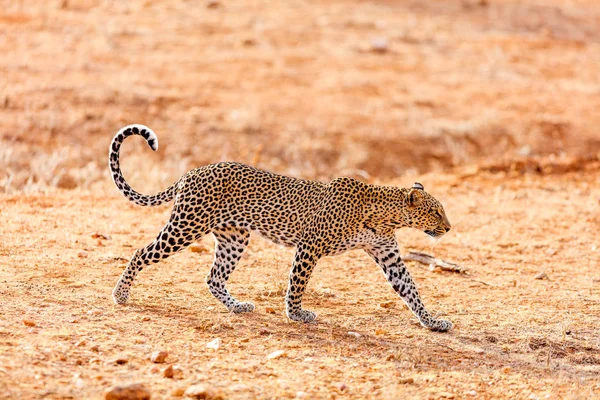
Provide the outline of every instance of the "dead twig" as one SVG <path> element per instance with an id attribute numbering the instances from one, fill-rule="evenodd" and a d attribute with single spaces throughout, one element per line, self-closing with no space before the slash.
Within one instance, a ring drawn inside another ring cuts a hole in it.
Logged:
<path id="1" fill-rule="evenodd" d="M 468 269 L 462 267 L 456 264 L 447 262 L 443 260 L 434 257 L 430 255 L 425 253 L 415 252 L 410 252 L 402 257 L 404 261 L 415 261 L 427 265 L 429 265 L 431 270 L 438 268 L 443 271 L 446 271 L 458 273 L 467 273 Z"/>

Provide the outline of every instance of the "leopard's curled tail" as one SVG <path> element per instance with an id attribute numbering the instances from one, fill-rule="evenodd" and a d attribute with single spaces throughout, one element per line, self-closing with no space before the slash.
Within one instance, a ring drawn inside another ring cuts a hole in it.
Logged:
<path id="1" fill-rule="evenodd" d="M 158 140 L 156 135 L 152 130 L 145 126 L 140 124 L 132 124 L 124 127 L 115 135 L 111 143 L 109 154 L 109 166 L 113 180 L 118 189 L 126 198 L 138 205 L 145 206 L 156 206 L 171 201 L 175 196 L 176 192 L 177 182 L 173 184 L 163 191 L 153 195 L 144 195 L 134 190 L 125 180 L 120 169 L 119 152 L 124 139 L 132 135 L 140 135 L 145 139 L 154 152 L 158 147 Z"/>

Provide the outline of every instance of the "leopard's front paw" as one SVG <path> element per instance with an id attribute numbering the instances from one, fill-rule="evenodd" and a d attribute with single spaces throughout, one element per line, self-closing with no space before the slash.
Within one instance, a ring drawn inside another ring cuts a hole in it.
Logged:
<path id="1" fill-rule="evenodd" d="M 119 304 L 121 305 L 127 303 L 127 302 L 129 298 L 129 288 L 120 284 L 120 281 L 113 290 L 112 294 L 113 300 L 115 304 Z"/>
<path id="2" fill-rule="evenodd" d="M 230 312 L 237 313 L 243 313 L 250 312 L 254 311 L 255 307 L 253 303 L 249 302 L 238 302 L 230 308 Z"/>
<path id="3" fill-rule="evenodd" d="M 315 321 L 317 316 L 314 312 L 306 310 L 298 310 L 300 311 L 290 312 L 288 311 L 286 312 L 289 319 L 300 322 L 309 323 Z"/>
<path id="4" fill-rule="evenodd" d="M 446 332 L 452 329 L 453 327 L 453 323 L 447 320 L 439 319 L 433 321 L 426 327 L 433 331 L 438 332 Z"/>

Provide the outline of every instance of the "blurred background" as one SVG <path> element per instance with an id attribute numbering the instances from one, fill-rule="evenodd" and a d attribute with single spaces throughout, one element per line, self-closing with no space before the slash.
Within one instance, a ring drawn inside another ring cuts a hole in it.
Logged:
<path id="1" fill-rule="evenodd" d="M 223 160 L 235 160 L 296 177 L 325 180 L 345 174 L 369 181 L 385 181 L 412 174 L 478 165 L 491 167 L 520 160 L 597 160 L 600 150 L 600 2 L 594 0 L 472 0 L 290 1 L 104 1 L 98 0 L 2 1 L 0 10 L 0 192 L 11 193 L 69 189 L 114 190 L 108 174 L 107 153 L 112 136 L 125 124 L 140 123 L 150 126 L 159 136 L 159 152 L 153 153 L 139 137 L 128 140 L 122 150 L 122 167 L 129 182 L 141 192 L 161 190 L 190 168 Z"/>

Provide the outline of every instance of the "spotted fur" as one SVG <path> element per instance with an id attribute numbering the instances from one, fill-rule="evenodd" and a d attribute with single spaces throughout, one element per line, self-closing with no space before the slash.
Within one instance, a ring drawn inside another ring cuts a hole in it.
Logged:
<path id="1" fill-rule="evenodd" d="M 143 136 L 154 151 L 158 148 L 157 136 L 148 128 L 142 125 L 130 125 L 120 130 L 113 139 L 109 155 L 109 165 L 115 185 L 129 200 L 139 205 L 154 206 L 175 199 L 171 216 L 154 241 L 134 254 L 113 290 L 113 298 L 116 304 L 126 304 L 134 278 L 144 266 L 157 262 L 180 251 L 210 232 L 214 235 L 216 244 L 214 262 L 206 280 L 211 293 L 230 311 L 237 313 L 254 311 L 254 304 L 247 302 L 239 302 L 227 291 L 226 284 L 248 244 L 250 231 L 257 231 L 275 243 L 295 247 L 296 251 L 289 277 L 289 283 L 285 301 L 287 316 L 293 321 L 313 322 L 317 314 L 302 308 L 302 297 L 313 270 L 320 258 L 355 249 L 364 249 L 381 268 L 392 287 L 426 328 L 436 331 L 446 331 L 452 328 L 452 322 L 435 318 L 425 309 L 413 280 L 402 261 L 394 233 L 395 228 L 410 227 L 422 230 L 433 237 L 439 237 L 450 230 L 450 224 L 440 203 L 425 191 L 421 183 L 416 183 L 411 189 L 371 185 L 349 178 L 337 178 L 327 184 L 273 174 L 240 163 L 226 162 L 208 165 L 189 171 L 163 192 L 150 196 L 141 194 L 132 189 L 123 178 L 119 163 L 119 150 L 124 138 L 135 134 Z"/>

